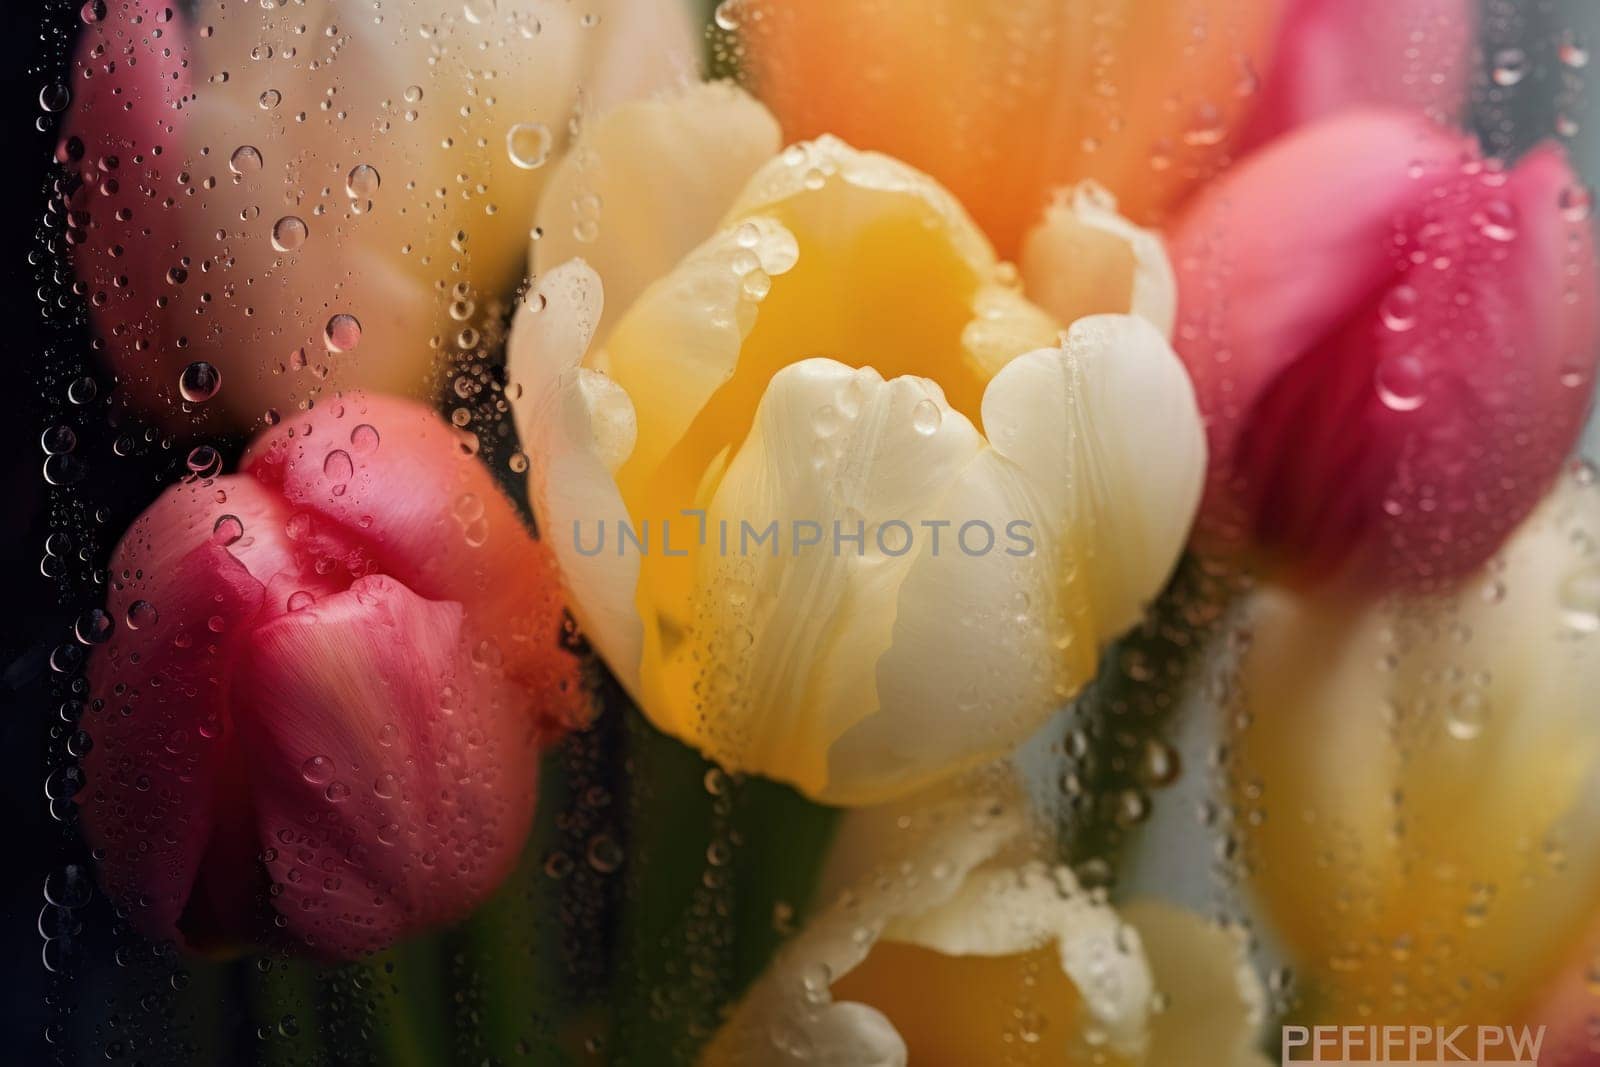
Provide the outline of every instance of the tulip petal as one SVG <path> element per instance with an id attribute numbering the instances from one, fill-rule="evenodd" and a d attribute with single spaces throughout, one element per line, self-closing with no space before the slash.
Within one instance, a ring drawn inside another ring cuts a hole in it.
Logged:
<path id="1" fill-rule="evenodd" d="M 598 333 L 605 338 L 614 322 L 652 282 L 663 276 L 712 232 L 744 184 L 780 148 L 777 124 L 761 105 L 735 86 L 720 83 L 697 85 L 669 97 L 624 104 L 601 116 L 557 167 L 541 197 L 537 220 L 540 235 L 533 245 L 533 258 L 539 270 L 581 256 L 595 269 L 604 283 L 606 298 Z"/>
<path id="2" fill-rule="evenodd" d="M 1197 915 L 1154 899 L 1139 899 L 1119 907 L 1120 915 L 1138 934 L 1165 1008 L 1152 1019 L 1147 1063 L 1154 1065 L 1200 1063 L 1222 1067 L 1269 1067 L 1272 1062 L 1255 1047 L 1267 1012 L 1266 994 L 1252 966 L 1242 928 L 1223 929 Z"/>
<path id="3" fill-rule="evenodd" d="M 571 261 L 541 275 L 534 295 L 518 311 L 508 349 L 508 365 L 514 388 L 513 409 L 523 447 L 530 454 L 529 498 L 571 596 L 572 610 L 585 634 L 629 693 L 637 697 L 643 637 L 636 599 L 640 564 L 636 549 L 624 551 L 617 539 L 629 516 L 615 482 L 614 471 L 632 452 L 638 428 L 631 400 L 612 380 L 581 365 L 600 314 L 601 281 L 583 261 Z"/>
<path id="4" fill-rule="evenodd" d="M 998 859 L 1024 835 L 1022 812 L 994 797 L 943 800 L 896 816 L 892 833 L 879 839 L 879 861 L 816 917 L 776 957 L 708 1049 L 708 1065 L 815 1063 L 816 1050 L 870 1052 L 878 1059 L 822 1061 L 890 1063 L 991 1063 L 1010 1022 L 1023 1010 L 1036 1017 L 1038 1038 L 1050 1051 L 1045 1060 L 1071 1062 L 1090 1030 L 1114 1053 L 1136 1057 L 1142 1052 L 1154 992 L 1137 933 L 1077 887 L 1069 872 L 1034 863 L 1011 867 Z M 844 833 L 858 817 L 882 823 L 871 809 L 849 815 Z"/>
<path id="5" fill-rule="evenodd" d="M 1265 144 L 1305 124 L 1352 107 L 1382 105 L 1402 107 L 1444 125 L 1456 124 L 1464 107 L 1473 70 L 1479 6 L 1471 0 L 1289 0 L 1281 17 L 1270 66 L 1257 95 L 1258 103 L 1242 134 L 1245 150 Z"/>
<path id="6" fill-rule="evenodd" d="M 648 670 L 643 682 L 662 725 L 733 769 L 754 771 L 795 784 L 811 796 L 836 800 L 826 761 L 830 744 L 850 727 L 878 711 L 873 677 L 878 657 L 888 647 L 895 614 L 895 592 L 928 535 L 919 522 L 981 446 L 981 438 L 965 418 L 950 410 L 936 384 L 907 377 L 885 381 L 872 369 L 855 370 L 830 360 L 814 359 L 791 365 L 773 377 L 747 438 L 722 475 L 706 508 L 707 548 L 698 554 L 692 601 L 685 616 L 652 618 L 661 631 L 683 630 L 681 642 L 663 649 L 658 675 Z M 748 540 L 770 526 L 776 533 L 767 546 Z M 841 794 L 858 798 L 862 783 L 844 783 Z M 691 692 L 700 696 L 692 706 L 681 698 Z"/>
<path id="7" fill-rule="evenodd" d="M 1172 334 L 1177 306 L 1176 279 L 1158 234 L 1134 226 L 1117 213 L 1115 199 L 1097 185 L 1087 182 L 1056 198 L 1039 224 L 1029 231 L 1022 247 L 1021 270 L 1028 296 L 1061 322 L 1068 323 L 1095 313 L 1132 313 L 1148 319 L 1169 340 Z"/>
<path id="8" fill-rule="evenodd" d="M 892 645 L 877 665 L 879 712 L 837 741 L 829 757 L 836 780 L 865 782 L 884 792 L 928 781 L 930 773 L 991 758 L 1023 739 L 1093 675 L 1101 648 L 1135 621 L 1164 584 L 1185 540 L 1203 480 L 1205 448 L 1191 389 L 1179 362 L 1151 324 L 1134 316 L 1096 316 L 1075 322 L 1062 349 L 1036 351 L 1012 361 L 993 381 L 984 399 L 984 425 L 992 446 L 977 455 L 938 506 L 936 516 L 950 523 L 946 551 L 937 556 L 926 546 L 901 586 Z M 951 604 L 961 605 L 962 618 L 952 625 Z"/>
<path id="9" fill-rule="evenodd" d="M 461 604 L 425 600 L 389 577 L 360 578 L 348 590 L 272 620 L 256 631 L 238 669 L 239 722 L 251 755 L 250 774 L 260 839 L 268 843 L 274 905 L 295 938 L 319 954 L 345 958 L 382 946 L 405 932 L 457 918 L 494 889 L 513 865 L 531 823 L 537 768 L 538 721 L 493 669 L 473 662 Z"/>
<path id="10" fill-rule="evenodd" d="M 1101 3 L 1022 0 L 1001 4 L 969 0 L 743 0 L 739 6 L 740 39 L 756 91 L 780 119 L 787 141 L 833 133 L 863 147 L 890 153 L 942 181 L 969 207 L 1005 257 L 1015 255 L 1025 232 L 1037 222 L 1055 189 L 1089 177 L 1117 194 L 1130 218 L 1147 225 L 1228 159 L 1236 130 L 1251 104 L 1249 87 L 1264 63 L 1278 5 L 1227 0 L 1148 0 Z"/>
<path id="11" fill-rule="evenodd" d="M 576 659 L 562 648 L 563 609 L 553 556 L 547 546 L 528 537 L 515 510 L 480 463 L 440 419 L 422 406 L 396 398 L 355 395 L 321 406 L 258 437 L 244 457 L 243 467 L 263 484 L 278 491 L 313 537 L 328 529 L 339 545 L 356 545 L 338 556 L 353 578 L 369 572 L 404 575 L 408 586 L 423 598 L 461 601 L 480 642 L 547 704 L 539 710 L 553 724 L 580 722 L 585 712 Z"/>
<path id="12" fill-rule="evenodd" d="M 95 703 L 83 721 L 94 745 L 82 762 L 87 785 L 78 796 L 87 843 L 104 853 L 100 874 L 115 904 L 128 907 L 134 922 L 150 935 L 201 949 L 251 937 L 256 931 L 227 916 L 230 909 L 205 907 L 189 912 L 205 855 L 243 839 L 245 846 L 228 885 L 211 883 L 202 896 L 232 900 L 234 917 L 245 911 L 258 888 L 248 800 L 238 795 L 237 723 L 231 697 L 242 646 L 263 602 L 264 587 L 222 543 L 209 535 L 219 509 L 210 491 L 186 485 L 170 488 L 130 529 L 117 549 L 106 610 L 115 624 L 110 641 L 90 660 L 89 682 Z M 229 492 L 235 509 L 251 512 L 249 479 L 223 478 L 216 483 Z"/>
<path id="13" fill-rule="evenodd" d="M 1255 156 L 1205 192 L 1174 233 L 1173 249 L 1184 297 L 1177 344 L 1193 376 L 1212 445 L 1213 465 L 1203 530 L 1207 545 L 1232 551 L 1245 539 L 1285 558 L 1298 574 L 1313 577 L 1353 570 L 1364 580 L 1386 584 L 1439 585 L 1480 565 L 1533 506 L 1573 445 L 1588 401 L 1600 331 L 1592 238 L 1572 200 L 1577 181 L 1555 150 L 1538 150 L 1508 172 L 1454 135 L 1401 113 L 1356 112 L 1310 126 Z"/>
<path id="14" fill-rule="evenodd" d="M 257 4 L 227 4 L 205 9 L 203 33 L 183 5 L 130 0 L 85 31 L 77 71 L 125 91 L 121 99 L 87 92 L 69 130 L 91 148 L 73 167 L 87 181 L 72 203 L 81 225 L 74 261 L 105 307 L 95 318 L 123 385 L 141 405 L 187 423 L 201 416 L 249 427 L 270 408 L 287 413 L 343 388 L 427 395 L 436 349 L 427 339 L 459 336 L 463 307 L 479 326 L 523 277 L 527 226 L 580 106 L 604 109 L 625 96 L 677 84 L 695 62 L 682 6 L 601 0 L 577 7 L 557 0 L 533 0 L 446 18 L 426 0 L 386 0 L 380 17 L 354 17 L 339 5 L 319 5 L 293 21 Z M 179 402 L 177 383 L 185 364 L 198 359 L 220 368 L 223 388 L 197 412 Z M 326 328 L 335 315 L 353 316 L 360 334 L 328 345 Z M 282 206 L 285 187 L 304 191 L 303 207 Z M 113 45 L 103 58 L 89 50 L 105 40 Z"/>
<path id="15" fill-rule="evenodd" d="M 1251 856 L 1252 885 L 1301 963 L 1300 972 L 1326 1020 L 1344 1018 L 1360 1004 L 1382 1002 L 1396 1020 L 1471 1022 L 1519 1003 L 1554 973 L 1600 897 L 1600 851 L 1588 829 L 1600 815 L 1600 730 L 1591 695 L 1600 684 L 1600 491 L 1574 475 L 1564 479 L 1491 564 L 1443 596 L 1380 602 L 1265 588 L 1247 603 L 1243 623 L 1253 637 L 1239 672 L 1248 715 L 1235 718 L 1236 783 L 1248 783 L 1250 795 L 1237 798 Z"/>

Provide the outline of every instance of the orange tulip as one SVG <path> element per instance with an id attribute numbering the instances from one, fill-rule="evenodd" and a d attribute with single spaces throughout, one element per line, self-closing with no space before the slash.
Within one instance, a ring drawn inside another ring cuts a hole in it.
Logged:
<path id="1" fill-rule="evenodd" d="M 1113 191 L 1124 214 L 1138 223 L 1159 222 L 1170 204 L 1227 163 L 1238 127 L 1252 108 L 1282 4 L 1277 0 L 1017 0 L 1003 5 L 984 0 L 741 0 L 723 7 L 719 21 L 738 24 L 742 53 L 756 92 L 780 118 L 787 142 L 832 133 L 859 147 L 883 150 L 931 174 L 958 195 L 1006 257 L 1015 257 L 1024 233 L 1037 221 L 1055 189 L 1091 178 Z"/>

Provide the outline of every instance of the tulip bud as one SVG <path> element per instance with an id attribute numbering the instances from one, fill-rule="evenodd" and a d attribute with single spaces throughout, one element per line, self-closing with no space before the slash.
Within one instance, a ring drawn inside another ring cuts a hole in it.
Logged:
<path id="1" fill-rule="evenodd" d="M 130 528 L 114 555 L 108 609 L 116 629 L 92 658 L 82 818 L 107 891 L 146 933 L 204 952 L 263 941 L 273 923 L 304 952 L 348 958 L 465 913 L 494 889 L 514 864 L 532 818 L 539 744 L 578 719 L 584 706 L 576 661 L 560 646 L 562 615 L 548 550 L 528 535 L 487 474 L 431 413 L 401 400 L 351 397 L 279 426 L 252 445 L 239 474 L 173 486 Z"/>
<path id="2" fill-rule="evenodd" d="M 1441 595 L 1374 597 L 1297 592 L 1265 583 L 1241 605 L 1240 620 L 1250 638 L 1238 670 L 1239 713 L 1229 716 L 1232 785 L 1249 885 L 1296 965 L 1308 1015 L 1322 1023 L 1376 1016 L 1389 1023 L 1503 1024 L 1549 982 L 1579 943 L 1600 899 L 1600 841 L 1592 831 L 1600 802 L 1600 727 L 1592 695 L 1600 681 L 1600 494 L 1587 467 L 1561 479 L 1492 563 Z"/>
<path id="3" fill-rule="evenodd" d="M 1181 295 L 1176 346 L 1190 371 L 1209 430 L 1211 470 L 1199 536 L 1211 550 L 1254 545 L 1306 579 L 1345 571 L 1374 584 L 1434 585 L 1469 572 L 1489 557 L 1547 489 L 1579 433 L 1592 389 L 1598 335 L 1596 277 L 1586 191 L 1555 146 L 1540 147 L 1512 167 L 1487 158 L 1458 135 L 1399 112 L 1356 111 L 1307 127 L 1258 153 L 1205 191 L 1176 227 L 1171 248 Z"/>
<path id="4" fill-rule="evenodd" d="M 419 0 L 387 1 L 376 18 L 370 4 L 328 3 L 292 19 L 263 5 L 203 3 L 193 16 L 165 0 L 113 0 L 105 16 L 84 28 L 73 69 L 75 100 L 59 154 L 69 170 L 73 260 L 112 368 L 140 407 L 171 416 L 182 403 L 246 427 L 272 406 L 286 411 L 334 387 L 413 393 L 429 387 L 429 364 L 438 350 L 472 352 L 477 323 L 520 282 L 536 197 L 582 106 L 589 111 L 668 85 L 693 68 L 687 19 L 679 6 L 608 0 L 584 6 L 516 0 L 480 17 L 444 14 Z M 199 393 L 180 386 L 185 368 L 198 361 L 217 369 L 221 385 Z"/>

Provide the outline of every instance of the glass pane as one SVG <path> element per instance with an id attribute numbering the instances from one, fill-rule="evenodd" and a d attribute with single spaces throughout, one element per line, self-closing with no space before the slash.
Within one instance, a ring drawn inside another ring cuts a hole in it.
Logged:
<path id="1" fill-rule="evenodd" d="M 1593 401 L 1600 336 L 1592 188 L 1600 167 L 1590 69 L 1600 16 L 1582 0 L 69 0 L 4 12 L 14 127 L 6 547 L 14 594 L 0 638 L 14 876 L 6 882 L 7 1063 L 1215 1066 L 1302 1061 L 1600 1063 L 1600 505 Z"/>

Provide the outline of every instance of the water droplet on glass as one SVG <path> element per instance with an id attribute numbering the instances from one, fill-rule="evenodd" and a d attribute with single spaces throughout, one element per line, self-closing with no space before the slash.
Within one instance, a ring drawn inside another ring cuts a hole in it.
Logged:
<path id="1" fill-rule="evenodd" d="M 223 462 L 221 454 L 211 445 L 200 445 L 191 450 L 186 460 L 186 466 L 191 473 L 202 478 L 212 478 L 221 473 Z"/>
<path id="2" fill-rule="evenodd" d="M 40 107 L 45 111 L 51 113 L 58 113 L 65 110 L 71 101 L 71 92 L 65 84 L 53 83 L 41 89 L 39 96 Z"/>
<path id="3" fill-rule="evenodd" d="M 132 602 L 126 612 L 126 623 L 129 629 L 135 631 L 148 629 L 156 625 L 159 620 L 159 614 L 155 606 L 148 600 L 139 599 Z"/>
<path id="4" fill-rule="evenodd" d="M 1528 63 L 1526 55 L 1521 49 L 1509 48 L 1496 52 L 1491 77 L 1496 85 L 1502 87 L 1512 87 L 1520 83 L 1528 73 Z"/>
<path id="5" fill-rule="evenodd" d="M 1558 196 L 1558 205 L 1563 217 L 1570 222 L 1581 222 L 1588 219 L 1592 210 L 1593 194 L 1589 187 L 1581 183 L 1574 183 L 1563 187 Z"/>
<path id="6" fill-rule="evenodd" d="M 102 644 L 109 640 L 115 628 L 115 623 L 111 616 L 99 608 L 91 608 L 78 617 L 74 625 L 74 634 L 79 641 L 86 645 Z"/>
<path id="7" fill-rule="evenodd" d="M 381 185 L 381 176 L 377 168 L 364 163 L 354 166 L 347 176 L 346 192 L 349 197 L 357 199 L 369 199 L 377 193 Z"/>
<path id="8" fill-rule="evenodd" d="M 1380 400 L 1386 407 L 1398 412 L 1408 412 L 1418 409 L 1425 401 L 1425 374 L 1421 360 L 1413 355 L 1389 356 L 1380 361 L 1374 372 L 1374 384 Z"/>
<path id="9" fill-rule="evenodd" d="M 347 482 L 353 474 L 353 463 L 349 453 L 341 449 L 337 449 L 330 452 L 325 458 L 323 469 L 325 476 L 336 483 Z"/>
<path id="10" fill-rule="evenodd" d="M 204 361 L 196 361 L 187 365 L 181 373 L 179 381 L 179 390 L 184 400 L 193 403 L 203 403 L 213 398 L 219 390 L 221 381 L 220 373 L 214 365 Z"/>
<path id="11" fill-rule="evenodd" d="M 1600 631 L 1600 568 L 1589 568 L 1569 576 L 1562 584 L 1560 592 L 1560 602 L 1563 620 L 1573 630 L 1580 633 L 1592 633 Z"/>
<path id="12" fill-rule="evenodd" d="M 262 110 L 271 110 L 276 108 L 280 104 L 282 97 L 280 92 L 275 89 L 266 89 L 260 96 L 258 102 Z"/>
<path id="13" fill-rule="evenodd" d="M 212 542 L 221 547 L 227 547 L 237 543 L 243 536 L 245 530 L 242 522 L 237 516 L 226 514 L 219 517 L 214 524 L 212 534 Z"/>
<path id="14" fill-rule="evenodd" d="M 41 435 L 40 443 L 43 450 L 47 455 L 56 455 L 68 453 L 74 450 L 77 444 L 77 437 L 75 432 L 71 427 L 64 425 L 58 425 L 46 429 Z"/>
<path id="15" fill-rule="evenodd" d="M 1489 714 L 1488 702 L 1477 692 L 1458 693 L 1450 702 L 1446 719 L 1446 728 L 1451 737 L 1463 741 L 1475 739 L 1481 735 L 1486 725 Z"/>
<path id="16" fill-rule="evenodd" d="M 1402 284 L 1389 291 L 1382 300 L 1380 307 L 1380 316 L 1385 326 L 1393 332 L 1406 332 L 1416 327 L 1419 299 L 1418 293 L 1411 286 Z"/>
<path id="17" fill-rule="evenodd" d="M 1572 69 L 1580 69 L 1588 65 L 1590 54 L 1586 41 L 1578 31 L 1569 29 L 1563 33 L 1558 49 L 1558 57 L 1563 64 Z"/>
<path id="18" fill-rule="evenodd" d="M 93 886 L 92 877 L 84 866 L 69 863 L 61 870 L 47 876 L 44 885 L 44 897 L 48 902 L 57 906 L 72 909 L 80 908 L 88 904 L 92 896 Z"/>
<path id="19" fill-rule="evenodd" d="M 277 251 L 284 252 L 295 251 L 301 247 L 309 235 L 309 229 L 304 220 L 297 216 L 289 215 L 276 220 L 272 232 L 272 244 Z"/>
<path id="20" fill-rule="evenodd" d="M 257 172 L 262 168 L 264 162 L 261 153 L 255 146 L 245 145 L 236 149 L 232 154 L 229 161 L 230 170 L 236 175 L 241 176 Z"/>
<path id="21" fill-rule="evenodd" d="M 325 346 L 332 353 L 345 353 L 353 350 L 359 345 L 362 334 L 361 324 L 352 314 L 342 313 L 331 316 L 325 328 L 324 335 Z"/>
<path id="22" fill-rule="evenodd" d="M 1515 208 L 1508 200 L 1494 200 L 1485 204 L 1475 220 L 1481 233 L 1492 241 L 1507 242 L 1515 239 L 1517 232 L 1517 213 Z"/>
<path id="23" fill-rule="evenodd" d="M 553 142 L 551 131 L 543 122 L 513 124 L 507 132 L 506 139 L 508 155 L 512 163 L 520 169 L 529 170 L 537 169 L 547 162 Z"/>
<path id="24" fill-rule="evenodd" d="M 359 454 L 370 454 L 378 448 L 380 441 L 379 433 L 374 426 L 364 423 L 356 426 L 351 432 L 350 437 L 352 448 Z"/>
<path id="25" fill-rule="evenodd" d="M 321 755 L 313 755 L 301 764 L 301 773 L 305 781 L 314 784 L 324 784 L 331 780 L 334 772 L 334 763 L 329 757 Z"/>

